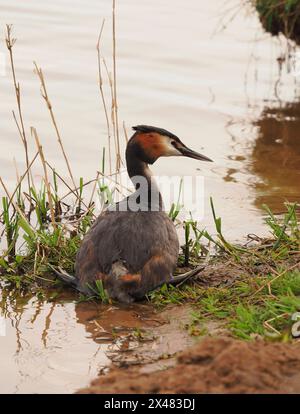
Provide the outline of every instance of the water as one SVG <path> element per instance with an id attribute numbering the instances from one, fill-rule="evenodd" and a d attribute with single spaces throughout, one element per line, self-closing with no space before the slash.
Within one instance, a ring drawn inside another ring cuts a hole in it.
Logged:
<path id="1" fill-rule="evenodd" d="M 92 341 L 85 331 L 80 312 L 75 313 L 76 305 L 69 300 L 58 303 L 42 301 L 36 298 L 26 297 L 8 298 L 2 293 L 1 298 L 1 313 L 5 318 L 6 336 L 0 337 L 1 351 L 1 370 L 0 393 L 70 393 L 84 384 L 88 384 L 98 374 L 99 370 L 109 362 L 104 353 L 106 346 L 99 351 L 99 345 Z"/>
<path id="2" fill-rule="evenodd" d="M 205 178 L 205 216 L 201 224 L 212 230 L 209 196 L 213 197 L 218 214 L 223 218 L 224 232 L 230 239 L 241 240 L 249 233 L 265 234 L 261 204 L 266 203 L 276 212 L 282 212 L 284 200 L 299 201 L 300 147 L 298 136 L 300 111 L 298 80 L 284 69 L 279 84 L 277 58 L 283 50 L 278 41 L 263 32 L 256 16 L 243 8 L 231 19 L 241 2 L 215 0 L 208 2 L 193 0 L 187 3 L 176 0 L 162 0 L 152 3 L 124 0 L 117 5 L 118 93 L 120 122 L 124 120 L 128 129 L 135 124 L 156 125 L 173 131 L 188 145 L 213 159 L 214 163 L 209 165 L 190 160 L 161 159 L 153 166 L 154 174 L 185 175 L 202 174 Z M 43 68 L 56 117 L 75 176 L 93 177 L 100 167 L 102 148 L 106 143 L 106 124 L 97 86 L 97 65 L 96 44 L 102 19 L 106 19 L 102 42 L 102 51 L 111 69 L 111 1 L 64 0 L 51 2 L 3 0 L 1 4 L 0 26 L 3 31 L 6 23 L 14 23 L 14 36 L 18 38 L 14 51 L 17 76 L 21 85 L 25 125 L 29 136 L 30 125 L 37 128 L 48 160 L 66 175 L 66 170 L 46 108 L 40 94 L 38 78 L 33 72 L 33 59 Z M 1 379 L 0 392 L 71 392 L 88 383 L 101 367 L 107 365 L 106 346 L 91 340 L 77 318 L 72 297 L 59 304 L 39 303 L 32 297 L 25 306 L 11 307 L 7 316 L 7 335 L 1 338 Z M 0 156 L 1 176 L 11 188 L 15 180 L 14 156 L 20 171 L 24 171 L 24 154 L 11 112 L 16 108 L 8 61 L 0 78 L 0 101 L 2 150 Z M 0 45 L 1 59 L 7 56 L 4 41 Z M 34 152 L 33 139 L 29 138 L 31 156 Z M 104 85 L 108 102 L 107 78 Z M 51 325 L 46 328 L 51 314 Z M 39 306 L 38 316 L 33 318 Z"/>
<path id="3" fill-rule="evenodd" d="M 1 284 L 0 301 L 0 333 L 1 355 L 0 364 L 1 370 L 0 393 L 71 393 L 87 385 L 100 373 L 110 365 L 112 360 L 123 356 L 117 353 L 124 346 L 130 347 L 132 343 L 131 334 L 137 329 L 154 327 L 160 324 L 159 317 L 155 313 L 152 306 L 144 304 L 137 304 L 130 306 L 121 306 L 101 305 L 94 303 L 78 303 L 76 294 L 66 291 L 59 295 L 59 299 L 52 300 L 50 291 L 48 297 L 33 297 L 29 294 L 16 294 L 9 292 Z M 181 338 L 172 336 L 172 340 L 176 340 L 180 342 Z"/>

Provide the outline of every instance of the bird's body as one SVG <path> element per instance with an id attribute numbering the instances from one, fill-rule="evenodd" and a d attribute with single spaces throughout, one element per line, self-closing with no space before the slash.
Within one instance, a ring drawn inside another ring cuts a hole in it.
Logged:
<path id="1" fill-rule="evenodd" d="M 148 212 L 144 211 L 133 212 L 121 211 L 106 211 L 100 215 L 83 242 L 77 257 L 76 274 L 81 291 L 89 290 L 89 286 L 97 279 L 102 280 L 108 294 L 112 298 L 122 302 L 130 302 L 142 298 L 147 293 L 162 284 L 171 280 L 177 261 L 179 249 L 179 244 L 177 235 L 174 225 L 165 212 L 161 211 Z"/>
<path id="2" fill-rule="evenodd" d="M 161 194 L 152 177 L 148 164 L 152 164 L 161 156 L 182 155 L 201 160 L 210 161 L 208 158 L 189 149 L 173 134 L 163 129 L 141 125 L 133 128 L 137 131 L 128 142 L 126 153 L 127 170 L 136 190 L 133 194 L 102 213 L 98 218 L 84 239 L 77 255 L 75 282 L 72 278 L 72 282 L 81 292 L 90 293 L 92 285 L 100 279 L 109 296 L 113 299 L 127 303 L 143 298 L 150 291 L 163 284 L 174 281 L 173 272 L 176 266 L 179 252 L 179 243 L 175 226 L 164 210 Z"/>

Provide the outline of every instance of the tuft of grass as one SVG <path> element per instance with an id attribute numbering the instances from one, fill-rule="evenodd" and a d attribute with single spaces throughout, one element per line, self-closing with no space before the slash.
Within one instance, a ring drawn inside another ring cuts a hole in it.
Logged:
<path id="1" fill-rule="evenodd" d="M 261 22 L 265 30 L 275 36 L 282 32 L 288 39 L 294 40 L 298 44 L 300 44 L 300 4 L 299 0 L 250 0 L 257 11 Z"/>
<path id="2" fill-rule="evenodd" d="M 100 280 L 96 280 L 93 286 L 89 285 L 88 285 L 91 290 L 94 294 L 93 296 L 88 297 L 88 300 L 95 299 L 105 304 L 111 303 L 111 301 L 108 295 L 106 290 L 104 289 L 103 282 Z"/>

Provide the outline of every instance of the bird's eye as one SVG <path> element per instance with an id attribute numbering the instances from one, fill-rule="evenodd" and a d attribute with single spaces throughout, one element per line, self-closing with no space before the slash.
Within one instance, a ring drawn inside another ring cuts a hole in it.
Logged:
<path id="1" fill-rule="evenodd" d="M 176 146 L 176 141 L 171 141 L 171 143 L 175 148 Z"/>

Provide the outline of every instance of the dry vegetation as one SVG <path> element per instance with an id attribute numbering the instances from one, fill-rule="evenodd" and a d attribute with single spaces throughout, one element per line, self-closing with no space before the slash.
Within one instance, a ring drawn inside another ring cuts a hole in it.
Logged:
<path id="1" fill-rule="evenodd" d="M 100 210 L 112 201 L 115 193 L 123 193 L 124 189 L 121 183 L 120 175 L 122 162 L 120 150 L 120 142 L 121 136 L 118 117 L 115 18 L 115 1 L 113 1 L 112 24 L 112 68 L 111 72 L 101 52 L 101 37 L 104 26 L 103 20 L 96 48 L 98 60 L 99 88 L 107 125 L 108 157 L 103 147 L 102 170 L 97 172 L 95 178 L 85 180 L 82 176 L 78 182 L 74 175 L 55 116 L 55 112 L 48 94 L 45 78 L 42 70 L 34 61 L 34 69 L 40 84 L 41 95 L 49 112 L 50 119 L 54 129 L 58 144 L 66 166 L 68 177 L 58 171 L 48 162 L 39 133 L 32 125 L 27 132 L 23 115 L 21 87 L 17 77 L 13 51 L 16 40 L 13 36 L 11 25 L 6 26 L 6 44 L 10 59 L 12 77 L 18 111 L 13 111 L 13 117 L 24 148 L 26 169 L 21 175 L 16 169 L 17 181 L 15 189 L 10 190 L 1 176 L 0 185 L 3 194 L 0 213 L 1 229 L 0 238 L 3 248 L 0 260 L 0 273 L 8 280 L 17 285 L 30 284 L 40 278 L 44 280 L 52 273 L 50 265 L 59 265 L 72 272 L 76 253 L 81 239 L 88 229 L 95 216 L 95 202 Z M 35 183 L 33 169 L 40 160 L 44 177 L 41 182 Z M 103 68 L 105 69 L 106 81 L 111 99 L 110 105 L 107 104 L 104 91 Z M 36 152 L 31 159 L 28 148 L 28 139 L 33 139 L 36 144 Z M 105 175 L 106 164 L 108 164 L 109 174 Z M 128 139 L 124 127 L 124 139 Z M 111 147 L 113 138 L 114 152 Z"/>

